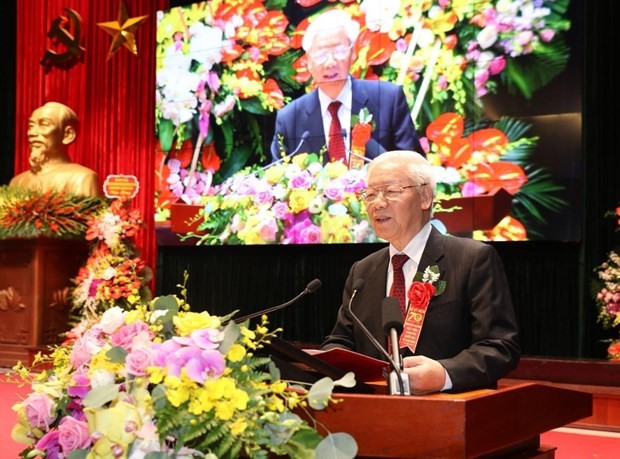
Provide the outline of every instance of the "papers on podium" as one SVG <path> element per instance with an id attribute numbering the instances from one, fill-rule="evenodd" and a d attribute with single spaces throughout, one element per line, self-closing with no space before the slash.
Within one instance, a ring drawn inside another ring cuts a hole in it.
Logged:
<path id="1" fill-rule="evenodd" d="M 381 382 L 385 383 L 386 379 L 386 375 L 389 371 L 389 364 L 390 363 L 348 350 L 339 348 L 335 348 L 324 351 L 316 349 L 304 349 L 304 352 L 328 364 L 345 372 L 354 372 L 357 381 L 368 383 L 376 383 Z"/>

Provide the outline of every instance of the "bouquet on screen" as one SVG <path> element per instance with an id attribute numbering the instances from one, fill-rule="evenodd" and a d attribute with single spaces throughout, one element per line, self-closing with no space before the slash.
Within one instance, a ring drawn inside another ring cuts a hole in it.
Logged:
<path id="1" fill-rule="evenodd" d="M 340 161 L 323 165 L 318 155 L 304 153 L 264 169 L 250 169 L 239 172 L 220 185 L 213 187 L 201 201 L 204 206 L 200 229 L 207 233 L 203 235 L 190 233 L 187 237 L 199 237 L 197 244 L 219 245 L 230 244 L 294 244 L 372 242 L 377 239 L 366 218 L 365 206 L 357 193 L 365 187 L 365 169 L 350 169 Z"/>
<path id="2" fill-rule="evenodd" d="M 597 320 L 606 329 L 620 329 L 620 250 L 617 248 L 608 253 L 606 261 L 594 269 L 596 275 L 592 285 L 592 291 L 596 306 L 598 310 L 598 316 Z M 620 338 L 618 339 L 610 339 L 607 351 L 609 360 L 620 362 Z M 617 207 L 614 211 L 610 211 L 605 214 L 606 217 L 614 218 L 618 224 L 616 231 L 620 231 L 620 207 Z"/>
<path id="3" fill-rule="evenodd" d="M 356 443 L 348 434 L 334 433 L 322 438 L 313 426 L 296 413 L 306 413 L 307 408 L 323 409 L 333 400 L 331 396 L 333 385 L 355 385 L 352 373 L 335 382 L 328 378 L 319 381 L 308 390 L 299 387 L 295 390 L 282 380 L 276 367 L 259 351 L 280 330 L 268 331 L 266 317 L 252 330 L 247 323 L 239 325 L 230 320 L 232 315 L 218 318 L 206 312 L 192 313 L 183 296 L 170 295 L 143 302 L 128 310 L 115 306 L 108 309 L 96 319 L 84 319 L 70 333 L 71 339 L 54 349 L 50 355 L 36 357 L 35 362 L 45 364 L 41 373 L 31 373 L 20 363 L 15 368 L 19 375 L 32 384 L 32 393 L 12 408 L 18 413 L 18 422 L 12 432 L 13 439 L 27 445 L 20 456 L 51 459 L 108 458 L 152 459 L 193 458 L 211 459 L 244 457 L 265 459 L 273 454 L 299 458 L 354 458 L 357 451 Z"/>

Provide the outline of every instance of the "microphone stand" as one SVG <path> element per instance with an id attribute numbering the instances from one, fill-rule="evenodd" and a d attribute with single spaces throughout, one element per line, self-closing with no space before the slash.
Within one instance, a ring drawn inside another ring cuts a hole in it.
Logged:
<path id="1" fill-rule="evenodd" d="M 390 339 L 392 355 L 393 360 L 397 363 L 397 368 L 393 368 L 389 376 L 389 381 L 390 393 L 393 394 L 396 389 L 396 382 L 401 395 L 411 395 L 409 376 L 403 371 L 402 360 L 400 355 L 398 343 L 399 343 L 398 335 L 403 329 L 403 323 L 401 315 L 399 301 L 392 297 L 387 297 L 382 302 L 382 312 L 383 328 L 385 333 L 390 335 Z"/>
<path id="2" fill-rule="evenodd" d="M 290 153 L 283 157 L 263 167 L 261 170 L 265 170 L 274 165 L 278 164 L 282 162 L 286 159 L 291 157 L 298 153 L 302 146 L 309 136 L 310 132 L 308 130 L 304 131 L 298 144 L 294 150 Z"/>
<path id="3" fill-rule="evenodd" d="M 408 376 L 400 370 L 400 364 L 397 364 L 398 358 L 393 358 L 383 347 L 370 332 L 356 315 L 352 312 L 352 302 L 358 292 L 362 290 L 365 284 L 363 279 L 357 279 L 354 284 L 353 288 L 353 292 L 348 303 L 348 311 L 356 325 L 361 329 L 364 334 L 369 340 L 381 353 L 388 361 L 392 370 L 390 373 L 389 382 L 388 386 L 390 390 L 390 395 L 410 395 Z M 399 391 L 397 391 L 392 379 L 396 379 Z M 392 374 L 402 376 L 398 378 L 392 378 Z M 406 378 L 406 384 L 403 380 L 404 375 Z"/>
<path id="4" fill-rule="evenodd" d="M 315 291 L 322 285 L 319 279 L 315 279 L 309 283 L 304 290 L 292 299 L 282 304 L 269 308 L 256 312 L 243 316 L 234 320 L 234 322 L 238 324 L 250 319 L 282 309 L 294 303 L 306 295 Z"/>

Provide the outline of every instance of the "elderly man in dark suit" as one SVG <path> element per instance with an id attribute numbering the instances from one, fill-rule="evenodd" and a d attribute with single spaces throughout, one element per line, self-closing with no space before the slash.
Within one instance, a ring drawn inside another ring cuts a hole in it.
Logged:
<path id="1" fill-rule="evenodd" d="M 332 9 L 320 15 L 311 22 L 304 35 L 302 45 L 307 54 L 308 67 L 317 89 L 291 102 L 277 113 L 275 131 L 271 148 L 273 160 L 276 161 L 284 156 L 304 152 L 323 153 L 324 162 L 339 160 L 349 161 L 351 134 L 351 120 L 365 107 L 371 115 L 375 126 L 366 147 L 365 156 L 370 159 L 387 150 L 400 149 L 422 151 L 402 88 L 394 84 L 381 81 L 358 80 L 348 75 L 355 56 L 354 45 L 359 32 L 359 24 L 342 10 Z"/>
<path id="2" fill-rule="evenodd" d="M 405 328 L 406 339 L 400 341 L 405 371 L 409 377 L 412 393 L 420 394 L 445 390 L 460 391 L 496 386 L 498 379 L 517 366 L 520 356 L 517 325 L 508 284 L 499 256 L 493 247 L 480 241 L 443 235 L 431 225 L 435 183 L 432 169 L 422 155 L 408 151 L 394 151 L 381 154 L 369 164 L 365 199 L 370 221 L 378 236 L 391 244 L 352 265 L 344 288 L 343 301 L 333 330 L 322 345 L 323 350 L 338 347 L 348 349 L 380 359 L 382 355 L 353 321 L 347 308 L 355 282 L 363 278 L 365 287 L 356 294 L 352 310 L 381 344 L 386 342 L 382 324 L 382 300 L 387 296 L 393 296 L 399 276 L 403 284 Z M 427 275 L 421 282 L 413 282 L 416 275 L 430 267 L 437 267 L 438 276 Z M 394 266 L 397 258 L 406 260 L 401 268 Z M 425 298 L 425 284 L 435 284 Z"/>

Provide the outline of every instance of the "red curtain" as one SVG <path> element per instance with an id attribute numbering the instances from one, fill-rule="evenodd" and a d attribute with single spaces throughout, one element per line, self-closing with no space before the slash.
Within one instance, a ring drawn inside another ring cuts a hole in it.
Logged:
<path id="1" fill-rule="evenodd" d="M 108 60 L 108 53 L 113 37 L 96 25 L 101 22 L 117 21 L 121 3 L 117 0 L 30 0 L 17 2 L 16 137 L 15 174 L 28 169 L 27 120 L 32 110 L 49 101 L 58 101 L 74 109 L 81 122 L 80 134 L 69 150 L 73 161 L 97 171 L 102 183 L 108 174 L 136 175 L 141 188 L 134 200 L 134 207 L 141 210 L 146 226 L 136 241 L 144 259 L 151 268 L 155 268 L 154 179 L 156 137 L 154 132 L 155 48 L 156 12 L 168 7 L 168 0 L 122 0 L 127 7 L 129 17 L 149 16 L 135 32 L 138 53 L 137 57 L 123 46 Z M 83 61 L 67 69 L 52 68 L 47 72 L 40 62 L 46 50 L 52 46 L 47 34 L 55 18 L 67 15 L 66 8 L 76 11 L 81 16 L 83 44 L 86 50 Z"/>

